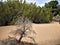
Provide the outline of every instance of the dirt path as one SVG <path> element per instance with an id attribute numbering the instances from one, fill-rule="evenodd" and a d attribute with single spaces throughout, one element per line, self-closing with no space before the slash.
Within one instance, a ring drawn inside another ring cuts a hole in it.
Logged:
<path id="1" fill-rule="evenodd" d="M 47 24 L 32 24 L 33 30 L 37 31 L 36 32 L 36 36 L 34 37 L 36 41 L 39 45 L 41 44 L 42 45 L 58 45 L 60 42 L 60 24 L 56 22 L 55 23 Z M 0 27 L 0 40 L 5 38 L 8 37 L 9 33 L 11 30 L 15 30 L 16 28 L 16 26 L 8 26 L 4 27 Z M 26 40 L 27 40 L 27 39 L 26 38 Z"/>

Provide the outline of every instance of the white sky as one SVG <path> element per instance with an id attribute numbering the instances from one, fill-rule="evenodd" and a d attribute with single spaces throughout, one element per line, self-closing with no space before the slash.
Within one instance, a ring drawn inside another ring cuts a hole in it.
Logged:
<path id="1" fill-rule="evenodd" d="M 31 3 L 32 1 L 32 3 L 36 2 L 36 4 L 42 7 L 43 5 L 44 7 L 44 4 L 49 2 L 50 1 L 52 0 L 25 0 L 29 3 Z"/>
<path id="2" fill-rule="evenodd" d="M 31 3 L 32 1 L 32 3 L 36 2 L 37 7 L 38 5 L 42 7 L 43 6 L 45 5 L 43 4 L 50 2 L 52 0 L 25 0 L 29 3 Z M 60 5 L 60 0 L 58 0 L 58 1 Z M 6 0 L 2 0 L 4 1 Z"/>

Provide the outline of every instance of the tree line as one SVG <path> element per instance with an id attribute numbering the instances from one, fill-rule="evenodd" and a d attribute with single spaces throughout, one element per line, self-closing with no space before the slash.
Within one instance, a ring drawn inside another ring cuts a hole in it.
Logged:
<path id="1" fill-rule="evenodd" d="M 3 1 L 1 0 L 0 3 L 0 25 L 8 25 L 15 24 L 15 23 L 19 17 L 24 16 L 31 20 L 33 23 L 48 23 L 52 21 L 52 18 L 58 14 L 60 14 L 60 6 L 57 0 L 51 1 L 47 3 L 44 3 L 46 4 L 42 7 L 36 5 L 36 3 L 32 4 L 34 3 L 27 3 L 26 0 L 19 0 L 21 1 L 17 0 L 11 0 Z"/>

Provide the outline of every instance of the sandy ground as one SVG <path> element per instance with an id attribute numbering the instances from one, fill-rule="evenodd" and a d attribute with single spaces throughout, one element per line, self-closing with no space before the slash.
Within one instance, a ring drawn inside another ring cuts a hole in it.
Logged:
<path id="1" fill-rule="evenodd" d="M 47 24 L 32 24 L 33 30 L 35 30 L 36 34 L 34 36 L 36 43 L 38 43 L 38 45 L 59 45 L 60 43 L 60 24 L 57 22 L 53 23 Z M 16 29 L 16 26 L 3 26 L 1 27 L 0 28 L 0 40 L 3 39 L 7 38 L 9 34 L 9 32 Z M 23 40 L 27 40 L 25 37 Z M 31 40 L 30 39 L 30 41 L 31 41 Z"/>

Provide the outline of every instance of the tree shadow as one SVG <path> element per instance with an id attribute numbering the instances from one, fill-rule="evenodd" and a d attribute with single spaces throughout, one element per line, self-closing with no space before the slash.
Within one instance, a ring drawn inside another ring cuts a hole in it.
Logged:
<path id="1" fill-rule="evenodd" d="M 4 40 L 0 40 L 0 45 L 37 45 L 37 43 L 27 42 L 24 41 L 18 42 L 19 41 L 15 38 L 8 38 Z"/>
<path id="2" fill-rule="evenodd" d="M 38 45 L 36 43 L 32 43 L 26 42 L 21 42 L 20 45 Z"/>
<path id="3" fill-rule="evenodd" d="M 14 44 L 10 42 L 6 43 L 2 42 L 1 44 L 0 42 L 0 45 L 39 45 L 36 43 L 34 43 L 22 41 L 23 42 L 18 43 L 14 43 Z"/>

